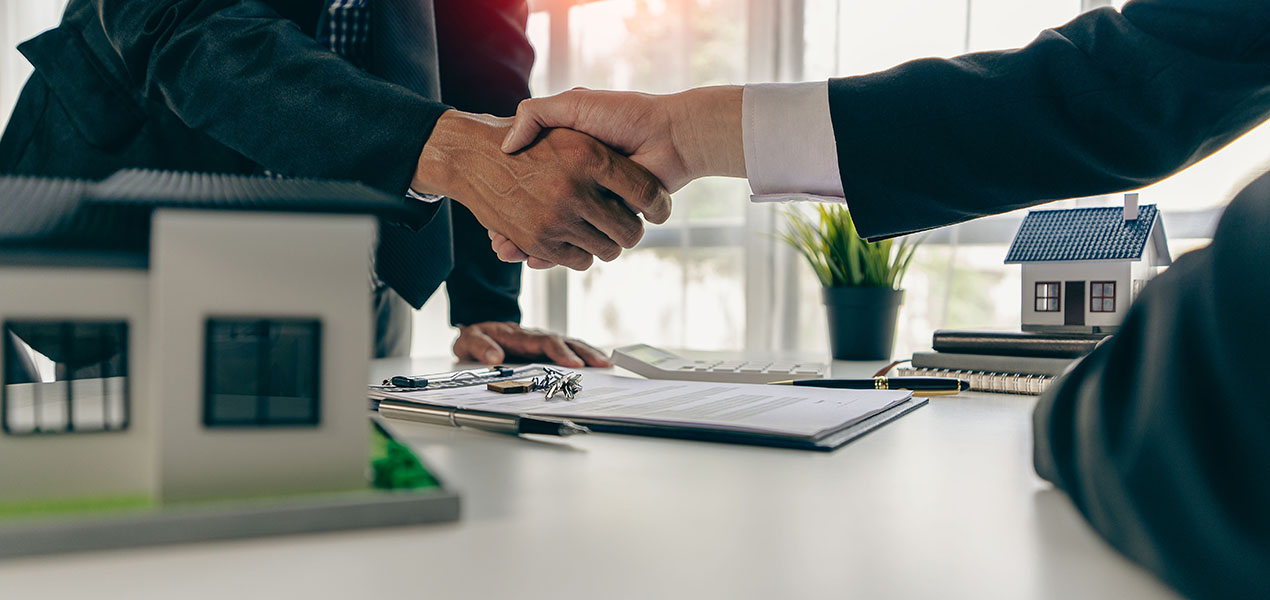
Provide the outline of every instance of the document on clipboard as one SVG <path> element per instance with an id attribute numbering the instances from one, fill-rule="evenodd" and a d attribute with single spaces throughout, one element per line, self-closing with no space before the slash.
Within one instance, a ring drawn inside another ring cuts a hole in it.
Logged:
<path id="1" fill-rule="evenodd" d="M 373 399 L 386 399 L 467 410 L 570 420 L 594 431 L 823 450 L 832 450 L 926 403 L 905 390 L 844 390 L 802 387 L 637 379 L 584 369 L 583 389 L 574 400 L 547 400 L 540 394 L 508 395 L 487 391 L 483 386 L 423 391 L 370 390 Z"/>

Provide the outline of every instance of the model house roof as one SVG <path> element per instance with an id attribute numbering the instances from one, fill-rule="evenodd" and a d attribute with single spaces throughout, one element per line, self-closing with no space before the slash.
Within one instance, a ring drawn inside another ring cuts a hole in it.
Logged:
<path id="1" fill-rule="evenodd" d="M 1148 204 L 1140 206 L 1138 218 L 1131 221 L 1124 220 L 1124 207 L 1101 207 L 1031 211 L 1024 219 L 1007 254 L 1005 263 L 1111 260 L 1140 260 L 1149 241 L 1155 244 L 1157 264 L 1168 264 L 1170 261 L 1162 224 L 1156 205 Z"/>
<path id="2" fill-rule="evenodd" d="M 306 179 L 275 179 L 217 174 L 124 170 L 98 183 L 74 180 L 22 177 L 0 177 L 0 249 L 37 250 L 82 250 L 146 254 L 148 250 L 150 221 L 153 210 L 161 208 L 183 208 L 209 210 L 366 214 L 414 226 L 421 226 L 431 212 L 426 204 L 389 195 L 357 183 Z"/>

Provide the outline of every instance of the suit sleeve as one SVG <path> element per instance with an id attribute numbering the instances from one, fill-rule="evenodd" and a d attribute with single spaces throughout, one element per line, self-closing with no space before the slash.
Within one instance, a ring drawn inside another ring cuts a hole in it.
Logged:
<path id="1" fill-rule="evenodd" d="M 290 21 L 259 0 L 93 0 L 105 33 L 123 62 L 129 76 L 148 100 L 165 104 L 190 128 L 200 131 L 259 164 L 286 175 L 359 180 L 392 194 L 404 194 L 413 175 L 418 157 L 437 119 L 448 107 L 363 72 L 318 44 Z"/>
<path id="2" fill-rule="evenodd" d="M 1067 492 L 1078 509 L 1111 544 L 1191 597 L 1270 598 L 1270 417 L 1270 405 L 1261 371 L 1270 361 L 1265 335 L 1270 329 L 1266 300 L 1270 292 L 1270 248 L 1264 234 L 1270 230 L 1270 178 L 1267 174 L 1230 204 L 1209 247 L 1183 256 L 1145 288 L 1118 332 L 1043 395 L 1034 414 L 1036 472 Z"/>
<path id="3" fill-rule="evenodd" d="M 1085 13 L 1062 27 L 1046 31 L 1023 49 L 972 54 L 951 59 L 920 59 L 877 74 L 830 80 L 830 102 L 843 190 L 860 232 L 871 239 L 903 234 L 1055 200 L 1134 189 L 1158 181 L 1215 152 L 1270 116 L 1270 3 L 1244 0 L 1133 0 L 1121 12 L 1108 8 Z"/>
<path id="4" fill-rule="evenodd" d="M 462 110 L 499 116 L 513 116 L 519 103 L 530 96 L 528 81 L 534 57 L 526 32 L 528 9 L 526 0 L 435 0 L 442 95 L 446 103 Z M 518 301 L 521 284 L 521 264 L 501 262 L 490 247 L 487 231 L 465 207 L 452 202 L 454 233 L 455 266 L 446 281 L 452 324 L 461 325 L 487 321 L 520 321 L 521 313 Z"/>

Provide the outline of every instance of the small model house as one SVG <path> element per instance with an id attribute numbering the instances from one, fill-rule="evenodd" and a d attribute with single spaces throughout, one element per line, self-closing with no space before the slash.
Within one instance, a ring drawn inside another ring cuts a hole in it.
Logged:
<path id="1" fill-rule="evenodd" d="M 1025 218 L 1010 247 L 1005 263 L 1022 265 L 1022 328 L 1025 332 L 1101 333 L 1114 331 L 1145 284 L 1162 267 L 1171 263 L 1163 222 L 1155 205 L 1137 206 L 1137 194 L 1127 194 L 1125 206 L 1031 211 Z"/>
<path id="2" fill-rule="evenodd" d="M 196 500 L 270 496 L 367 488 L 368 425 L 365 399 L 371 329 L 368 295 L 368 261 L 376 238 L 377 218 L 408 222 L 415 216 L 407 202 L 356 184 L 125 170 L 100 183 L 0 177 L 0 478 L 0 503 Z"/>

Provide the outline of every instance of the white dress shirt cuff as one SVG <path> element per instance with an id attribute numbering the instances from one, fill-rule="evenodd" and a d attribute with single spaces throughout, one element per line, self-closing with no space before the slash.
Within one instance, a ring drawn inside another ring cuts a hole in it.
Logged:
<path id="1" fill-rule="evenodd" d="M 843 202 L 844 194 L 839 172 L 836 145 L 830 112 L 827 81 L 787 84 L 751 84 L 743 87 L 742 132 L 747 175 L 755 202 L 777 202 L 793 200 L 811 200 L 825 202 Z"/>

